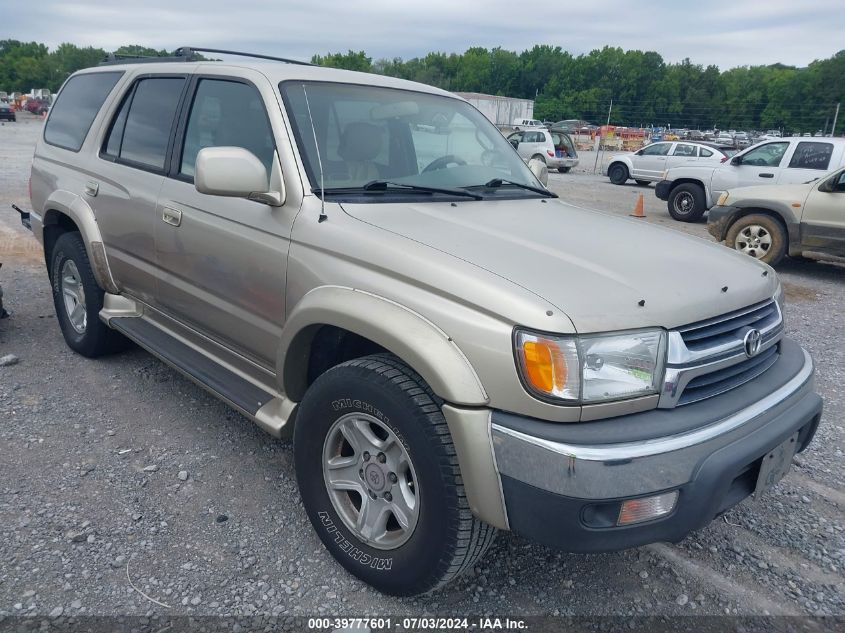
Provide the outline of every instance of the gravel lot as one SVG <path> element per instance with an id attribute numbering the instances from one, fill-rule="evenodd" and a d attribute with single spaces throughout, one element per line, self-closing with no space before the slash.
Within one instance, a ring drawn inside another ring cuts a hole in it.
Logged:
<path id="1" fill-rule="evenodd" d="M 759 507 L 748 501 L 679 545 L 658 545 L 607 555 L 562 554 L 503 533 L 478 569 L 441 592 L 411 601 L 380 595 L 344 572 L 325 551 L 307 521 L 296 487 L 290 444 L 273 439 L 139 348 L 95 362 L 73 354 L 63 343 L 55 318 L 40 248 L 20 224 L 8 204 L 28 205 L 27 182 L 31 155 L 42 121 L 24 114 L 17 124 L 0 125 L 0 276 L 12 318 L 0 322 L 0 356 L 13 353 L 20 362 L 0 368 L 0 615 L 156 614 L 417 615 L 502 614 L 525 615 L 752 614 L 845 615 L 845 470 L 843 466 L 845 399 L 845 267 L 835 263 L 786 262 L 781 271 L 788 297 L 787 329 L 818 361 L 817 385 L 827 404 L 816 441 Z M 704 226 L 674 223 L 651 188 L 613 186 L 605 178 L 578 170 L 550 176 L 551 187 L 572 203 L 625 215 L 633 208 L 638 193 L 645 193 L 647 221 L 707 238 Z M 594 158 L 587 152 L 582 158 L 591 171 Z"/>

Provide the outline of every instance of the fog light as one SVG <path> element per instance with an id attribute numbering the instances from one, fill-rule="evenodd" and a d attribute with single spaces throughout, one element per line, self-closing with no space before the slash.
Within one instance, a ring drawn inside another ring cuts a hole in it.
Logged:
<path id="1" fill-rule="evenodd" d="M 619 514 L 617 525 L 622 526 L 651 520 L 671 513 L 675 506 L 678 496 L 678 491 L 674 491 L 655 496 L 628 500 L 623 502 Z"/>

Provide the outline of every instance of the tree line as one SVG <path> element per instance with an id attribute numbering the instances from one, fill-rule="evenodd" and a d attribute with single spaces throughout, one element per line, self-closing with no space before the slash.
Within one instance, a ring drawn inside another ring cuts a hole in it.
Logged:
<path id="1" fill-rule="evenodd" d="M 538 45 L 518 53 L 500 48 L 472 47 L 462 53 L 434 53 L 406 60 L 400 58 L 372 60 L 363 50 L 312 56 L 313 64 L 382 74 L 425 83 L 456 92 L 478 92 L 535 100 L 535 118 L 554 120 L 581 119 L 600 124 L 606 121 L 612 100 L 611 122 L 619 125 L 735 129 L 781 129 L 788 133 L 824 131 L 829 132 L 837 102 L 845 101 L 845 50 L 801 68 L 782 64 L 738 67 L 722 71 L 714 65 L 703 66 L 686 59 L 678 63 L 668 63 L 656 52 L 606 47 L 575 56 L 558 46 Z M 99 63 L 107 53 L 102 49 L 65 43 L 51 51 L 43 44 L 0 39 L 0 90 L 11 92 L 45 87 L 55 92 L 70 72 Z M 132 44 L 115 50 L 115 54 L 156 56 L 170 53 Z M 835 134 L 845 131 L 845 112 L 841 113 Z"/>
<path id="2" fill-rule="evenodd" d="M 678 63 L 667 63 L 658 53 L 607 47 L 576 56 L 556 46 L 537 45 L 520 53 L 502 49 L 473 47 L 460 54 L 433 53 L 404 61 L 400 58 L 373 60 L 362 51 L 313 56 L 312 62 L 322 65 L 376 73 L 427 83 L 453 92 L 477 92 L 535 100 L 534 117 L 545 120 L 582 119 L 596 123 L 605 123 L 612 101 L 611 121 L 619 125 L 735 129 L 782 129 L 788 132 L 830 131 L 837 102 L 845 101 L 845 50 L 802 68 L 780 64 L 761 66 L 742 66 L 723 71 L 713 65 L 703 66 L 686 59 Z M 845 131 L 845 111 L 837 124 L 836 134 Z"/>

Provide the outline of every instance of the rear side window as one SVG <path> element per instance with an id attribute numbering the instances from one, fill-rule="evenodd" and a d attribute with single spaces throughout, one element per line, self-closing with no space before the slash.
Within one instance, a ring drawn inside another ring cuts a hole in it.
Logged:
<path id="1" fill-rule="evenodd" d="M 711 157 L 713 156 L 713 152 L 709 150 L 704 148 L 700 148 L 700 156 L 703 157 Z"/>
<path id="2" fill-rule="evenodd" d="M 789 168 L 814 169 L 827 170 L 829 165 L 833 150 L 833 145 L 830 143 L 812 142 L 799 142 L 794 152 L 789 164 Z"/>
<path id="3" fill-rule="evenodd" d="M 108 156 L 156 170 L 164 170 L 168 145 L 171 135 L 171 131 L 180 97 L 186 80 L 180 77 L 153 77 L 139 80 L 127 96 L 114 120 L 106 142 L 104 153 Z"/>
<path id="4" fill-rule="evenodd" d="M 98 112 L 107 97 L 123 73 L 119 72 L 99 72 L 79 75 L 70 78 L 63 87 L 54 104 L 45 128 L 44 138 L 47 143 L 77 152 L 81 147 Z"/>

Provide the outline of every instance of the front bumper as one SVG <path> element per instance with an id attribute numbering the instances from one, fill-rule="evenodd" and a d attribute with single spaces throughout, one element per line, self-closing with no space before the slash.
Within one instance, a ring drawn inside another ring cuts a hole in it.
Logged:
<path id="1" fill-rule="evenodd" d="M 783 340 L 780 360 L 760 377 L 723 395 L 675 409 L 652 411 L 585 424 L 555 424 L 496 412 L 492 420 L 492 440 L 509 526 L 514 531 L 542 543 L 568 551 L 612 551 L 660 541 L 677 542 L 754 492 L 762 457 L 797 432 L 799 452 L 809 444 L 819 423 L 823 401 L 813 390 L 813 364 L 809 355 L 794 342 Z M 623 500 L 678 490 L 678 500 L 671 514 L 645 523 L 616 527 L 616 518 Z M 680 433 L 671 433 L 673 422 L 702 411 L 711 412 L 708 423 Z M 570 438 L 589 438 L 591 443 L 578 443 Z M 643 437 L 643 428 L 650 429 L 651 437 Z"/>
<path id="2" fill-rule="evenodd" d="M 660 199 L 665 201 L 668 200 L 672 185 L 672 181 L 664 180 L 658 182 L 655 186 L 655 195 Z"/>

